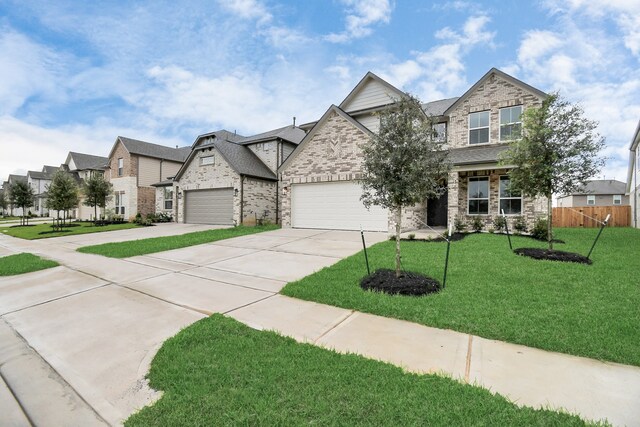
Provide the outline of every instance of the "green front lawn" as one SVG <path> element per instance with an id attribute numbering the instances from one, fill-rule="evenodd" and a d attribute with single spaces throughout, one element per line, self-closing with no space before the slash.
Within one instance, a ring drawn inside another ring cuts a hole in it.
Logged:
<path id="1" fill-rule="evenodd" d="M 23 217 L 13 216 L 3 216 L 5 217 L 0 217 L 0 222 L 3 222 L 16 221 L 20 220 Z"/>
<path id="2" fill-rule="evenodd" d="M 0 276 L 8 276 L 15 275 L 51 268 L 59 265 L 57 262 L 44 259 L 29 253 L 21 253 L 2 257 L 0 257 Z"/>
<path id="3" fill-rule="evenodd" d="M 343 355 L 307 344 L 301 344 L 271 332 L 256 331 L 222 315 L 214 315 L 192 325 L 164 343 L 152 362 L 149 378 L 151 387 L 165 391 L 162 398 L 150 407 L 144 408 L 126 421 L 126 426 L 173 425 L 205 426 L 222 425 L 360 425 L 364 426 L 389 425 L 405 426 L 414 425 L 585 425 L 578 417 L 546 410 L 519 408 L 502 397 L 480 388 L 460 383 L 445 377 L 405 373 L 401 368 L 353 355 Z"/>
<path id="4" fill-rule="evenodd" d="M 130 223 L 113 224 L 102 226 L 94 226 L 92 222 L 72 222 L 70 227 L 65 227 L 60 231 L 53 231 L 52 223 L 40 223 L 36 225 L 20 226 L 12 226 L 2 227 L 0 224 L 0 231 L 5 234 L 11 236 L 29 240 L 84 234 L 127 229 L 138 227 L 138 224 Z"/>
<path id="5" fill-rule="evenodd" d="M 159 252 L 212 242 L 245 235 L 274 230 L 279 227 L 275 225 L 265 225 L 252 227 L 240 226 L 224 229 L 215 229 L 198 232 L 187 233 L 181 235 L 150 238 L 124 242 L 111 243 L 82 247 L 76 250 L 80 252 L 96 254 L 114 258 L 123 258 Z"/>
<path id="6" fill-rule="evenodd" d="M 281 291 L 284 295 L 409 321 L 445 329 L 451 329 L 484 337 L 570 354 L 640 366 L 640 280 L 638 264 L 640 257 L 640 230 L 628 228 L 606 228 L 592 255 L 593 265 L 534 260 L 516 255 L 509 250 L 506 235 L 474 234 L 451 244 L 450 266 L 446 289 L 436 294 L 420 297 L 391 296 L 362 290 L 358 282 L 366 273 L 363 254 L 359 253 L 299 281 L 290 283 Z M 402 242 L 402 261 L 404 269 L 423 273 L 442 281 L 446 243 Z M 598 229 L 558 229 L 555 236 L 567 243 L 556 245 L 556 249 L 587 254 Z M 368 250 L 372 268 L 393 268 L 395 242 L 382 242 Z M 514 237 L 514 247 L 544 247 L 544 243 L 521 237 Z"/>

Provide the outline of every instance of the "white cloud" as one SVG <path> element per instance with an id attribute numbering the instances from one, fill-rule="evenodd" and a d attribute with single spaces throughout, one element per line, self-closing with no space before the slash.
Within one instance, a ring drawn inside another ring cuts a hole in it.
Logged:
<path id="1" fill-rule="evenodd" d="M 218 0 L 218 3 L 226 10 L 244 19 L 254 19 L 263 24 L 270 22 L 273 18 L 272 14 L 267 9 L 265 5 L 259 1 L 255 0 Z"/>
<path id="2" fill-rule="evenodd" d="M 389 23 L 394 6 L 389 0 L 340 0 L 346 6 L 345 29 L 343 32 L 330 34 L 325 37 L 327 41 L 338 43 L 343 43 L 353 39 L 362 38 L 370 35 L 373 31 L 372 26 L 382 23 Z"/>

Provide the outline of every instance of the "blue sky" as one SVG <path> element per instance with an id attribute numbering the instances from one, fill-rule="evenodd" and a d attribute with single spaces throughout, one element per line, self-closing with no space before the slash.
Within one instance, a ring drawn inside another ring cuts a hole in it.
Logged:
<path id="1" fill-rule="evenodd" d="M 70 150 L 106 156 L 118 135 L 169 145 L 189 145 L 197 135 L 222 128 L 249 135 L 289 124 L 296 115 L 298 124 L 318 119 L 331 104 L 338 104 L 369 69 L 425 101 L 460 95 L 492 67 L 496 67 L 544 91 L 556 91 L 584 107 L 587 117 L 600 121 L 599 132 L 607 138 L 605 177 L 625 180 L 630 139 L 640 117 L 640 0 L 565 0 L 473 2 L 469 1 L 316 0 L 294 1 L 263 0 L 162 2 L 158 1 L 0 1 L 0 177 L 62 163 Z"/>

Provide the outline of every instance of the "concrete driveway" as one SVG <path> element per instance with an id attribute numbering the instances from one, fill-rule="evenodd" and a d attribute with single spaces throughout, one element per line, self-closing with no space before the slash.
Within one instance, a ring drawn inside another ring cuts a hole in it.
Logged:
<path id="1" fill-rule="evenodd" d="M 284 229 L 171 251 L 121 260 L 74 252 L 75 248 L 89 244 L 184 233 L 212 227 L 167 224 L 156 227 L 27 242 L 0 235 L 0 251 L 5 254 L 27 250 L 57 260 L 61 267 L 0 280 L 0 425 L 117 425 L 138 409 L 158 398 L 157 393 L 148 387 L 144 378 L 153 357 L 163 342 L 181 329 L 213 312 L 228 313 L 271 298 L 289 281 L 299 279 L 362 249 L 359 232 Z M 373 244 L 386 239 L 385 233 L 367 233 L 367 244 Z"/>

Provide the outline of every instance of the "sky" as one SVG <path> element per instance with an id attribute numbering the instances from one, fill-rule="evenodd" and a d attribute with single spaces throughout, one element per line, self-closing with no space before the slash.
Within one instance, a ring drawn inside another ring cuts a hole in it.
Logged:
<path id="1" fill-rule="evenodd" d="M 583 106 L 586 118 L 599 121 L 598 131 L 606 138 L 606 165 L 600 176 L 625 181 L 630 141 L 640 118 L 640 0 L 551 0 L 451 1 L 433 2 L 402 0 L 272 0 L 136 1 L 0 0 L 0 181 L 12 174 L 63 163 L 69 150 L 107 157 L 118 135 L 170 146 L 190 146 L 198 135 L 223 128 L 246 136 L 291 124 L 295 115 L 298 124 L 316 120 L 333 104 L 338 104 L 369 70 L 425 102 L 461 95 L 493 66 L 545 92 L 558 91 L 564 97 Z"/>

